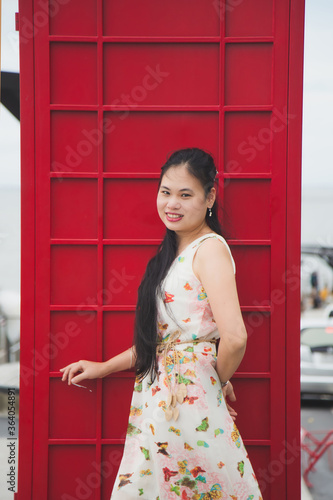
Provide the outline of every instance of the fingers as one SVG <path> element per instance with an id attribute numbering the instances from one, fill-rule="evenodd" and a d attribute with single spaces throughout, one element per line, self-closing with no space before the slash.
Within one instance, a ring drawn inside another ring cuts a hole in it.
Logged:
<path id="1" fill-rule="evenodd" d="M 231 406 L 227 404 L 227 409 L 228 407 L 229 412 L 235 415 L 237 415 L 237 413 Z"/>
<path id="2" fill-rule="evenodd" d="M 60 368 L 62 369 L 58 370 L 62 372 L 63 370 L 62 381 L 65 381 L 67 379 L 69 371 L 70 368 L 68 367 L 63 367 L 65 368 Z"/>
<path id="3" fill-rule="evenodd" d="M 227 408 L 229 412 L 229 413 L 233 420 L 235 420 L 237 416 L 237 412 L 229 405 L 227 403 Z"/>
<path id="4" fill-rule="evenodd" d="M 83 380 L 85 376 L 81 374 L 76 376 L 74 374 L 80 371 L 82 372 L 83 370 L 82 366 L 80 362 L 76 362 L 66 366 L 66 367 L 61 368 L 59 371 L 63 372 L 62 381 L 68 380 L 68 384 L 69 386 L 73 380 L 75 384 L 81 380 Z"/>
<path id="5" fill-rule="evenodd" d="M 81 376 L 81 374 L 71 378 L 70 381 L 72 383 L 76 384 L 80 382 L 81 380 L 85 380 L 87 378 L 86 375 L 82 374 Z"/>

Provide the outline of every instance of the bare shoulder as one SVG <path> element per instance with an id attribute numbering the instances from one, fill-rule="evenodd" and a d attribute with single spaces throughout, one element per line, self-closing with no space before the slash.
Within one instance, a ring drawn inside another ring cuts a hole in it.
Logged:
<path id="1" fill-rule="evenodd" d="M 231 255 L 224 238 L 219 235 L 216 237 L 210 237 L 202 241 L 195 252 L 193 259 L 193 271 L 198 279 L 200 280 L 200 272 L 223 272 L 224 275 L 229 274 L 234 275 L 234 270 Z"/>

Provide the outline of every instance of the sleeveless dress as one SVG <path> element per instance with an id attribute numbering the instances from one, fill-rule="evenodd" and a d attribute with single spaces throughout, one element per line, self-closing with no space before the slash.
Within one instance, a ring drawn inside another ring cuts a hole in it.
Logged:
<path id="1" fill-rule="evenodd" d="M 236 425 L 228 411 L 216 369 L 216 345 L 208 340 L 218 339 L 219 335 L 205 290 L 193 272 L 192 261 L 197 248 L 208 238 L 217 238 L 228 247 L 235 274 L 235 263 L 228 245 L 223 237 L 213 232 L 198 237 L 174 260 L 162 284 L 163 296 L 157 296 L 158 312 L 158 338 L 162 345 L 169 345 L 158 357 L 158 376 L 152 384 L 149 375 L 141 381 L 136 379 L 131 403 L 129 420 L 123 455 L 111 496 L 111 500 L 190 500 L 207 500 L 211 499 L 232 500 L 262 500 L 260 489 L 245 447 Z"/>

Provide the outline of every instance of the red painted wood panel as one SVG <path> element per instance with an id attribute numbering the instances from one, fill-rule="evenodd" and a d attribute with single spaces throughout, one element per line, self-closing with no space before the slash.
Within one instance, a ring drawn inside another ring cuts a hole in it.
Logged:
<path id="1" fill-rule="evenodd" d="M 122 452 L 133 385 L 133 371 L 85 382 L 89 390 L 63 384 L 59 368 L 78 359 L 105 360 L 131 346 L 137 290 L 147 263 L 165 233 L 156 211 L 156 190 L 160 169 L 170 151 L 195 145 L 213 153 L 219 170 L 220 195 L 224 208 L 223 223 L 236 262 L 238 295 L 248 334 L 247 352 L 233 379 L 237 397 L 238 425 L 265 499 L 300 498 L 300 470 L 299 437 L 299 296 L 287 276 L 300 262 L 300 162 L 304 0 L 185 1 L 170 0 L 167 6 L 155 1 L 55 0 L 49 3 L 49 12 L 31 0 L 20 3 L 22 186 L 22 303 L 20 442 L 18 492 L 15 499 L 109 499 Z M 27 28 L 29 21 L 33 27 L 33 37 Z"/>

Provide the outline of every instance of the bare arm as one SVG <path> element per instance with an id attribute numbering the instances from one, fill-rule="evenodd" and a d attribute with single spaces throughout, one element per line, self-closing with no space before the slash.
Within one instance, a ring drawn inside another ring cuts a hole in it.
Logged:
<path id="1" fill-rule="evenodd" d="M 132 368 L 135 363 L 135 348 L 133 345 L 132 347 L 108 360 L 104 362 L 95 362 L 86 360 L 82 360 L 70 364 L 60 369 L 63 372 L 62 381 L 68 380 L 68 384 L 75 383 L 79 383 L 81 380 L 98 378 L 102 378 L 112 373 Z M 79 372 L 80 374 L 74 375 Z"/>
<path id="2" fill-rule="evenodd" d="M 220 341 L 217 358 L 217 364 L 216 369 L 221 381 L 224 382 L 230 379 L 240 364 L 245 353 L 247 340 L 247 333 L 243 320 L 239 303 L 234 272 L 229 252 L 224 243 L 216 239 L 211 238 L 202 243 L 197 250 L 193 265 L 193 269 L 205 289 L 220 336 Z"/>
<path id="3" fill-rule="evenodd" d="M 102 377 L 103 377 L 112 373 L 129 369 L 133 367 L 135 363 L 135 348 L 133 345 L 132 347 L 108 360 L 103 363 L 103 370 L 102 368 L 103 373 Z"/>

